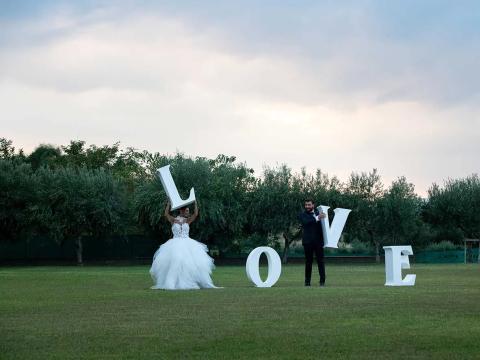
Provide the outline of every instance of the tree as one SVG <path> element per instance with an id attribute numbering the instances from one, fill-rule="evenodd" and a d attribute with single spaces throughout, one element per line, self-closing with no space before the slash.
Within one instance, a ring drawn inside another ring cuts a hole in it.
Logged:
<path id="1" fill-rule="evenodd" d="M 376 169 L 368 173 L 352 173 L 346 185 L 345 191 L 343 195 L 346 207 L 352 210 L 346 225 L 346 231 L 350 240 L 357 238 L 362 241 L 371 243 L 375 246 L 376 252 L 376 261 L 380 263 L 380 255 L 381 237 L 378 233 L 378 228 L 377 224 L 378 218 L 378 211 L 377 209 L 379 201 L 384 196 L 384 190 L 381 178 Z"/>
<path id="2" fill-rule="evenodd" d="M 282 258 L 284 263 L 288 263 L 288 254 L 291 244 L 300 238 L 301 232 L 297 217 L 298 213 L 303 211 L 303 201 L 307 198 L 312 198 L 320 204 L 336 207 L 342 204 L 340 197 L 342 185 L 336 177 L 330 177 L 318 169 L 314 175 L 308 174 L 304 169 L 299 173 L 294 173 L 286 164 L 275 168 L 265 167 L 262 179 L 258 181 L 255 189 L 252 193 L 251 220 L 255 231 L 270 239 L 277 240 L 280 234 L 283 238 L 284 246 Z"/>
<path id="3" fill-rule="evenodd" d="M 297 182 L 299 183 L 300 189 L 300 196 L 299 201 L 303 202 L 304 199 L 309 198 L 313 199 L 316 203 L 316 206 L 323 205 L 329 206 L 329 220 L 331 221 L 333 217 L 333 210 L 338 207 L 347 208 L 348 203 L 343 195 L 345 185 L 340 182 L 338 178 L 334 176 L 332 177 L 318 169 L 316 171 L 314 175 L 307 173 L 304 168 L 300 173 L 296 175 Z"/>
<path id="4" fill-rule="evenodd" d="M 413 184 L 407 182 L 406 177 L 400 177 L 392 183 L 390 187 L 378 201 L 376 221 L 377 229 L 377 235 L 381 240 L 382 243 L 391 245 L 404 244 L 412 244 L 419 239 L 419 235 L 421 231 L 421 220 L 420 216 L 422 204 L 421 200 L 415 193 Z"/>
<path id="5" fill-rule="evenodd" d="M 25 156 L 22 149 L 20 149 L 16 154 L 15 149 L 15 148 L 12 141 L 5 138 L 0 138 L 0 159 L 7 160 L 18 160 L 23 161 L 25 160 Z"/>
<path id="6" fill-rule="evenodd" d="M 69 145 L 61 147 L 63 152 L 61 156 L 57 158 L 56 165 L 66 167 L 85 167 L 89 169 L 102 169 L 110 171 L 115 177 L 121 179 L 125 184 L 130 195 L 133 196 L 134 189 L 138 181 L 144 180 L 147 176 L 147 164 L 150 155 L 147 151 L 141 152 L 137 151 L 133 148 L 129 147 L 124 150 L 120 150 L 120 143 L 118 142 L 110 146 L 106 145 L 99 147 L 95 145 L 91 145 L 87 148 L 84 141 L 76 140 L 71 141 Z"/>
<path id="7" fill-rule="evenodd" d="M 107 145 L 99 147 L 95 145 L 90 145 L 87 149 L 85 141 L 76 140 L 70 142 L 70 144 L 62 147 L 64 154 L 60 159 L 60 163 L 65 166 L 84 167 L 91 169 L 99 169 L 101 168 L 110 170 L 115 162 L 120 151 L 118 142 L 110 146 Z"/>
<path id="8" fill-rule="evenodd" d="M 20 162 L 0 159 L 0 240 L 15 240 L 23 238 L 28 238 L 34 234 L 36 226 L 36 220 L 35 213 L 37 205 L 37 184 L 33 176 L 31 167 L 27 164 Z"/>
<path id="9" fill-rule="evenodd" d="M 129 187 L 129 190 L 133 191 L 134 186 L 137 181 L 145 179 L 147 177 L 147 173 L 145 165 L 145 157 L 147 152 L 139 152 L 133 148 L 129 147 L 127 149 L 118 153 L 114 162 L 111 168 L 112 173 L 117 177 L 125 180 Z"/>
<path id="10" fill-rule="evenodd" d="M 297 218 L 297 215 L 301 208 L 302 201 L 300 193 L 300 183 L 292 173 L 291 169 L 285 165 L 275 168 L 264 167 L 263 178 L 257 182 L 255 189 L 252 193 L 252 202 L 250 208 L 250 217 L 251 225 L 256 233 L 264 237 L 267 242 L 270 237 L 276 240 L 279 235 L 283 236 L 284 244 L 284 248 L 282 257 L 283 263 L 287 263 L 288 259 L 288 253 L 291 243 L 300 237 L 300 231 Z"/>
<path id="11" fill-rule="evenodd" d="M 125 223 L 126 210 L 122 186 L 110 173 L 103 170 L 91 170 L 84 168 L 74 168 L 68 167 L 57 169 L 40 168 L 36 173 L 39 185 L 39 195 L 38 216 L 46 232 L 60 243 L 70 240 L 75 241 L 78 265 L 83 263 L 83 248 L 82 237 L 88 235 L 100 237 L 123 231 Z"/>
<path id="12" fill-rule="evenodd" d="M 436 239 L 440 240 L 448 238 L 455 242 L 459 242 L 465 238 L 480 238 L 480 205 L 480 179 L 476 173 L 466 178 L 446 181 L 443 188 L 436 184 L 432 185 L 428 192 L 428 202 L 424 209 L 423 216 L 426 222 L 432 225 L 436 232 Z"/>
<path id="13" fill-rule="evenodd" d="M 35 170 L 42 166 L 53 166 L 58 160 L 61 156 L 61 152 L 60 148 L 49 145 L 42 144 L 37 147 L 27 158 L 27 160 L 31 165 L 34 170 Z"/>
<path id="14" fill-rule="evenodd" d="M 12 144 L 13 144 L 11 140 L 7 140 L 6 138 L 0 138 L 0 158 L 3 159 L 11 159 L 15 154 L 15 149 Z"/>
<path id="15" fill-rule="evenodd" d="M 194 158 L 185 157 L 182 153 L 171 156 L 162 156 L 158 154 L 151 154 L 146 157 L 147 179 L 137 187 L 135 191 L 134 206 L 136 217 L 140 223 L 144 225 L 146 229 L 154 231 L 163 239 L 168 239 L 170 235 L 170 225 L 163 220 L 163 215 L 166 199 L 164 191 L 156 174 L 156 170 L 161 167 L 170 164 L 173 178 L 181 195 L 185 196 L 191 187 L 195 188 L 196 195 L 200 209 L 200 215 L 192 231 L 195 237 L 209 245 L 217 246 L 223 251 L 233 250 L 239 247 L 237 240 L 243 236 L 247 224 L 246 201 L 254 183 L 253 171 L 242 164 L 235 163 L 235 158 L 223 155 L 219 155 L 216 159 L 208 159 L 200 157 Z"/>

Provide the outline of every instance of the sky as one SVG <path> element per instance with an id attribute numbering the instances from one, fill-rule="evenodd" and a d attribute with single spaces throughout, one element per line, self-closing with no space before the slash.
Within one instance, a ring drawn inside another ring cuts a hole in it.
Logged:
<path id="1" fill-rule="evenodd" d="M 13 140 L 15 146 L 29 152 L 40 144 L 64 145 L 74 139 L 101 146 L 120 141 L 123 146 L 169 154 L 179 151 L 192 156 L 233 155 L 260 174 L 264 166 L 274 166 L 285 163 L 297 171 L 303 167 L 312 172 L 318 169 L 347 181 L 349 173 L 378 169 L 386 185 L 402 175 L 415 184 L 417 193 L 424 196 L 431 184 L 479 173 L 480 127 L 480 3 L 476 1 L 249 1 L 68 1 L 0 0 L 0 136 Z"/>

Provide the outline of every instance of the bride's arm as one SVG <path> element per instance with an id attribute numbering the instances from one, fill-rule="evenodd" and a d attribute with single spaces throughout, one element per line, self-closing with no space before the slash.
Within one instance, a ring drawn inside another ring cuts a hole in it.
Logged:
<path id="1" fill-rule="evenodd" d="M 192 216 L 188 218 L 187 222 L 189 223 L 187 224 L 191 224 L 194 220 L 195 221 L 198 216 L 199 211 L 198 209 L 198 205 L 196 201 L 195 200 L 195 205 L 194 212 Z"/>
<path id="2" fill-rule="evenodd" d="M 171 215 L 170 214 L 170 210 L 171 206 L 169 201 L 168 200 L 164 213 L 164 215 L 171 224 L 173 224 L 175 222 L 175 218 Z"/>

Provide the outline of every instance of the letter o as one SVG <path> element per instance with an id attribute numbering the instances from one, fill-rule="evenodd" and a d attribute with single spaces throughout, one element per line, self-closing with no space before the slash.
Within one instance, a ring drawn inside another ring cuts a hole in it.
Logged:
<path id="1" fill-rule="evenodd" d="M 272 248 L 268 247 L 257 247 L 250 253 L 247 259 L 246 266 L 246 272 L 248 279 L 254 283 L 258 287 L 272 287 L 278 280 L 280 276 L 281 272 L 281 261 L 280 257 L 276 251 Z M 259 263 L 260 257 L 262 253 L 266 254 L 268 262 L 268 275 L 266 280 L 264 283 L 261 279 L 259 271 Z"/>

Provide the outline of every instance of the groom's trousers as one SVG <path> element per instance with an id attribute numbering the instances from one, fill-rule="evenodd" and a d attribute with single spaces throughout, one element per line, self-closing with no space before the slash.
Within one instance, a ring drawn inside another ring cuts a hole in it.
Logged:
<path id="1" fill-rule="evenodd" d="M 304 250 L 306 262 L 305 263 L 305 283 L 310 283 L 311 279 L 313 259 L 314 252 L 316 257 L 320 279 L 320 283 L 325 283 L 325 274 L 324 253 L 324 249 L 322 244 L 316 243 L 314 244 L 304 244 Z"/>

